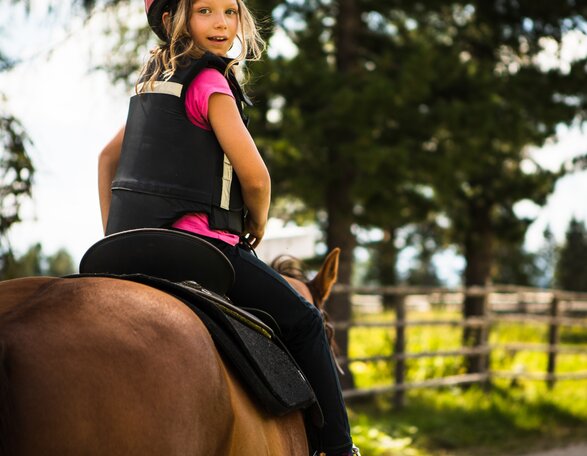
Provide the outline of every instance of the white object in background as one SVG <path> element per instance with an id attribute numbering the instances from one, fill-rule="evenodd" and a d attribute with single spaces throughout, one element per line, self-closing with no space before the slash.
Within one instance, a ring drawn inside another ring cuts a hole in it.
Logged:
<path id="1" fill-rule="evenodd" d="M 283 220 L 271 218 L 268 222 L 264 238 L 256 250 L 257 256 L 266 263 L 269 263 L 279 256 L 284 254 L 293 256 L 300 259 L 310 258 L 315 255 L 315 245 L 319 235 L 319 230 L 313 226 L 306 226 L 286 225 Z"/>

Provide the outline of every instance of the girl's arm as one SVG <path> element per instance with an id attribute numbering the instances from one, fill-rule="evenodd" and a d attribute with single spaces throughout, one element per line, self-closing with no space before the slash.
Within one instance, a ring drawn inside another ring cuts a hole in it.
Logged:
<path id="1" fill-rule="evenodd" d="M 118 164 L 120 156 L 124 134 L 124 126 L 105 147 L 100 154 L 98 162 L 98 177 L 99 195 L 101 214 L 104 232 L 106 231 L 108 216 L 111 200 L 111 187 Z"/>
<path id="2" fill-rule="evenodd" d="M 244 125 L 234 99 L 226 94 L 215 93 L 210 96 L 208 104 L 208 119 L 221 146 L 231 163 L 240 181 L 245 204 L 248 210 L 245 231 L 253 248 L 257 246 L 263 237 L 267 221 L 270 202 L 271 186 L 270 177 L 267 169 L 250 134 Z"/>

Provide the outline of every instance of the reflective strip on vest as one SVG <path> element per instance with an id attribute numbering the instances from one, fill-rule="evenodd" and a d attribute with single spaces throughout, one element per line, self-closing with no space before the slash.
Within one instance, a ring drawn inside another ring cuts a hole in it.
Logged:
<path id="1" fill-rule="evenodd" d="M 222 180 L 222 189 L 220 207 L 224 209 L 228 210 L 230 206 L 230 193 L 232 181 L 232 175 L 233 169 L 228 157 L 224 155 L 223 173 Z"/>
<path id="2" fill-rule="evenodd" d="M 183 85 L 179 83 L 167 81 L 156 81 L 151 86 L 151 82 L 146 82 L 138 84 L 137 89 L 139 93 L 157 93 L 172 95 L 177 97 L 181 97 Z M 145 88 L 144 92 L 142 90 L 144 86 Z"/>

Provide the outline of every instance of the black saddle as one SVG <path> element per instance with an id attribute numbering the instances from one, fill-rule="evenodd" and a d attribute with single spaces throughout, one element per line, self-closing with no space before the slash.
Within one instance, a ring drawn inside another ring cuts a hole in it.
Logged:
<path id="1" fill-rule="evenodd" d="M 164 229 L 147 228 L 125 231 L 110 235 L 97 242 L 83 256 L 80 263 L 80 273 L 133 274 L 141 274 L 165 279 L 172 282 L 195 281 L 207 289 L 220 295 L 225 295 L 234 283 L 235 275 L 232 265 L 219 249 L 199 237 L 182 232 Z"/>

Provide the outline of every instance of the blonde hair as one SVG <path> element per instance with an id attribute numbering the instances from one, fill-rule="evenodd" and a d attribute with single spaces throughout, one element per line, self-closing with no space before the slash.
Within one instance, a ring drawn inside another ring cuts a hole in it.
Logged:
<path id="1" fill-rule="evenodd" d="M 146 84 L 136 84 L 135 89 L 137 93 L 145 91 L 149 85 L 152 89 L 154 83 L 162 76 L 164 80 L 168 80 L 187 58 L 201 58 L 207 50 L 194 42 L 190 34 L 189 25 L 192 12 L 192 5 L 194 0 L 179 0 L 176 11 L 168 16 L 164 26 L 167 31 L 168 39 L 165 43 L 161 43 L 151 51 L 149 59 L 142 69 L 138 80 Z M 237 37 L 241 44 L 241 51 L 227 66 L 225 76 L 230 72 L 236 73 L 234 66 L 241 62 L 260 60 L 262 53 L 265 49 L 265 43 L 261 36 L 257 23 L 251 13 L 242 0 L 236 0 L 238 7 L 238 22 Z M 239 76 L 243 76 L 244 70 L 241 65 L 238 70 Z"/>

